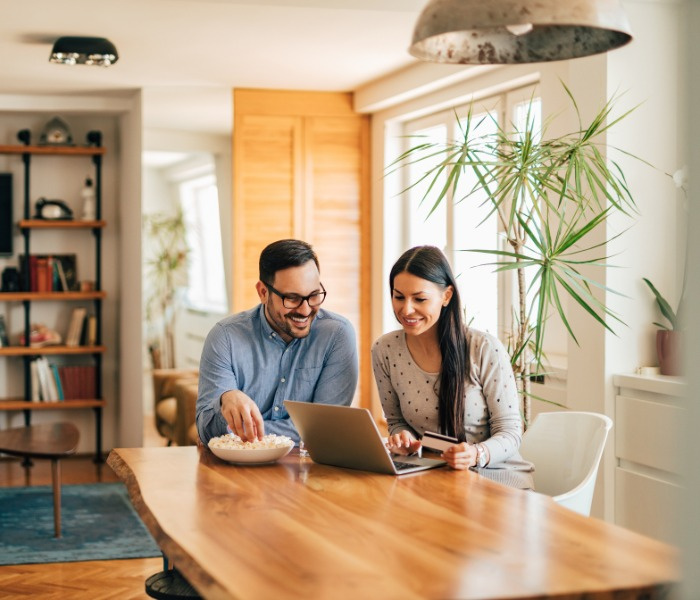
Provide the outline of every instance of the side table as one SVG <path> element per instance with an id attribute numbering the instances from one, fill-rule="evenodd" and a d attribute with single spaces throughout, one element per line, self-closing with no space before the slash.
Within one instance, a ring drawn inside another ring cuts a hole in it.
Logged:
<path id="1" fill-rule="evenodd" d="M 26 427 L 12 428 L 0 431 L 0 452 L 12 455 L 34 458 L 47 458 L 51 460 L 52 466 L 52 481 L 53 493 L 55 538 L 61 538 L 61 501 L 60 458 L 76 453 L 79 437 L 79 430 L 71 423 L 59 422 L 57 423 L 32 425 Z"/>

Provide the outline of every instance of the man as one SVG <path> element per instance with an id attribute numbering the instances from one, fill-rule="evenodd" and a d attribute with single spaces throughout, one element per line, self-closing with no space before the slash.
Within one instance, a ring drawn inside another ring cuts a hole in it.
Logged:
<path id="1" fill-rule="evenodd" d="M 210 438 L 226 434 L 227 426 L 245 441 L 261 439 L 265 432 L 289 436 L 298 443 L 299 437 L 282 402 L 288 400 L 349 405 L 353 398 L 358 380 L 358 362 L 355 334 L 351 323 L 342 316 L 320 308 L 327 294 L 321 283 L 318 258 L 309 243 L 288 239 L 272 243 L 261 252 L 259 264 L 259 280 L 256 285 L 261 304 L 255 308 L 230 316 L 217 323 L 207 336 L 201 357 L 196 419 L 200 439 L 206 444 Z"/>

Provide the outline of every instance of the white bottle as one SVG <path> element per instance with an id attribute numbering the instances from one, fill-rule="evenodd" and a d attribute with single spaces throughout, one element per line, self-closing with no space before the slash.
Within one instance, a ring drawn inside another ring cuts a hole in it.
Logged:
<path id="1" fill-rule="evenodd" d="M 83 209 L 82 220 L 90 221 L 96 219 L 95 188 L 94 190 L 92 179 L 88 177 L 85 181 L 85 185 L 80 193 L 83 200 Z"/>

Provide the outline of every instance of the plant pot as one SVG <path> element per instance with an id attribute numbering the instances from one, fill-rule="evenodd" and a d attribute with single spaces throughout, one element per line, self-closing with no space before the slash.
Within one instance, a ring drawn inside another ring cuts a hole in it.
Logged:
<path id="1" fill-rule="evenodd" d="M 683 374 L 683 356 L 682 347 L 683 339 L 680 331 L 664 330 L 658 330 L 656 340 L 657 357 L 659 362 L 660 372 L 663 375 L 678 376 Z"/>

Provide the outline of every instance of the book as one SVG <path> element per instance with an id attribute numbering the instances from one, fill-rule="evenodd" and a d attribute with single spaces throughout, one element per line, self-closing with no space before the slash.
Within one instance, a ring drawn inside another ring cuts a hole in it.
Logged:
<path id="1" fill-rule="evenodd" d="M 60 284 L 60 290 L 65 292 L 70 290 L 64 270 L 62 261 L 57 258 L 54 261 L 54 265 Z"/>
<path id="2" fill-rule="evenodd" d="M 43 376 L 39 357 L 32 362 L 35 366 L 37 376 L 38 384 L 38 394 L 41 401 L 46 401 L 48 396 L 48 389 Z"/>
<path id="3" fill-rule="evenodd" d="M 59 398 L 58 395 L 58 391 L 57 387 L 51 367 L 45 357 L 41 358 L 42 363 L 42 367 L 44 370 L 46 377 L 49 394 L 49 401 L 53 402 L 57 402 Z"/>
<path id="4" fill-rule="evenodd" d="M 64 394 L 57 365 L 55 364 L 50 364 L 51 372 L 57 392 L 57 401 L 64 401 Z"/>
<path id="5" fill-rule="evenodd" d="M 59 263 L 59 277 L 61 272 L 63 272 L 63 277 L 61 278 L 62 286 L 62 291 L 77 291 L 79 288 L 79 284 L 77 274 L 77 254 L 62 254 L 60 255 L 53 255 L 53 259 Z"/>
<path id="6" fill-rule="evenodd" d="M 36 360 L 30 362 L 31 390 L 31 396 L 32 402 L 41 402 L 41 391 L 40 380 L 38 370 L 38 365 Z"/>
<path id="7" fill-rule="evenodd" d="M 91 346 L 95 346 L 97 342 L 97 319 L 95 315 L 90 315 L 87 320 L 87 328 L 86 345 Z"/>
<path id="8" fill-rule="evenodd" d="M 9 346 L 9 339 L 7 333 L 6 323 L 5 322 L 4 315 L 0 315 L 0 347 L 5 347 Z"/>
<path id="9" fill-rule="evenodd" d="M 49 261 L 48 257 L 40 256 L 36 258 L 36 291 L 43 292 L 52 291 L 52 277 L 49 271 Z"/>
<path id="10" fill-rule="evenodd" d="M 64 396 L 64 400 L 69 400 L 74 399 L 74 387 L 73 382 L 70 376 L 69 367 L 65 366 L 59 366 L 58 369 Z"/>
<path id="11" fill-rule="evenodd" d="M 47 360 L 43 357 L 39 357 L 35 361 L 37 365 L 37 370 L 40 384 L 41 396 L 44 402 L 52 402 L 57 400 L 57 391 L 53 382 L 53 377 L 48 366 Z"/>
<path id="12" fill-rule="evenodd" d="M 79 346 L 86 346 L 87 342 L 88 328 L 89 316 L 86 315 L 82 322 L 79 338 Z"/>
<path id="13" fill-rule="evenodd" d="M 28 270 L 25 281 L 29 284 L 29 291 L 37 291 L 37 271 L 36 267 L 37 257 L 30 255 L 29 259 Z"/>
<path id="14" fill-rule="evenodd" d="M 67 333 L 65 338 L 67 346 L 78 346 L 80 343 L 80 338 L 87 310 L 83 307 L 78 307 L 73 309 L 72 314 Z"/>

